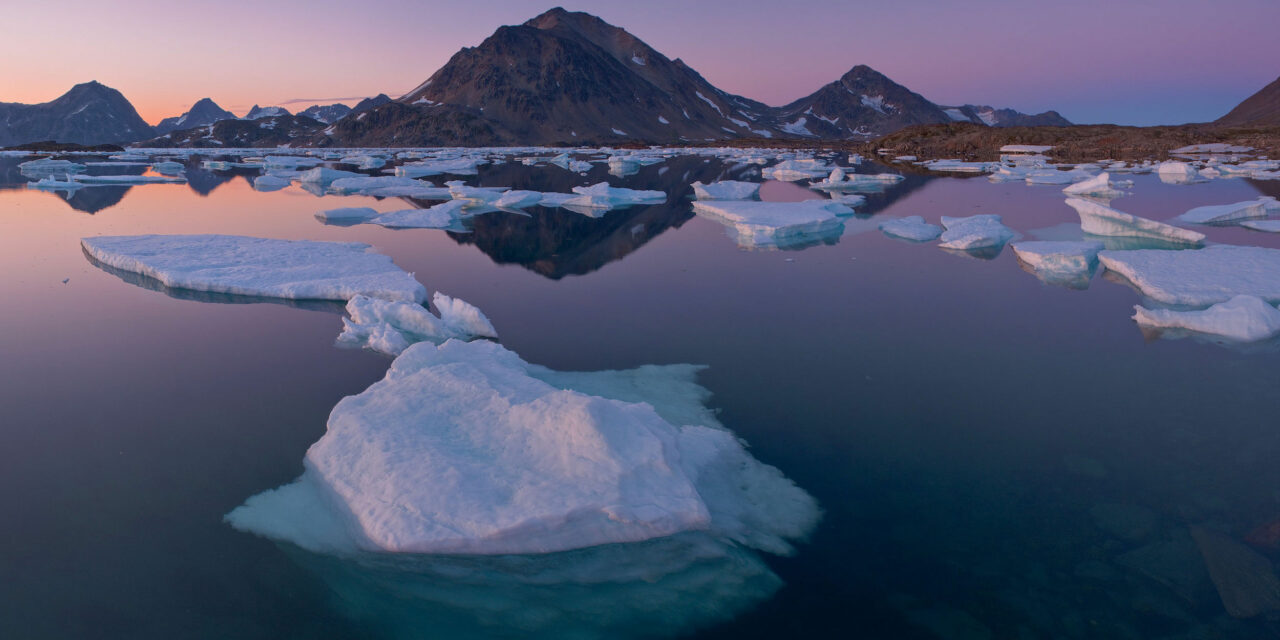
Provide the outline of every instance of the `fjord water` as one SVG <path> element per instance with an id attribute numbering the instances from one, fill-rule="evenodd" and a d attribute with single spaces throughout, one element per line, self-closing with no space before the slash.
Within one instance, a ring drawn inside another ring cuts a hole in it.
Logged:
<path id="1" fill-rule="evenodd" d="M 246 177 L 190 170 L 191 185 L 86 188 L 71 200 L 28 189 L 0 159 L 0 290 L 9 302 L 0 333 L 0 480 L 9 490 L 0 497 L 0 628 L 5 638 L 347 638 L 589 636 L 593 629 L 616 635 L 621 612 L 667 584 L 633 585 L 621 569 L 614 585 L 576 592 L 503 580 L 499 574 L 603 561 L 578 554 L 506 559 L 498 567 L 466 558 L 443 560 L 415 575 L 409 567 L 341 562 L 232 530 L 221 518 L 248 497 L 297 478 L 305 449 L 322 435 L 330 408 L 382 377 L 390 361 L 374 353 L 337 349 L 341 306 L 276 304 L 144 289 L 92 265 L 78 246 L 81 236 L 152 233 L 215 233 L 371 243 L 428 287 L 474 303 L 491 318 L 505 345 L 530 362 L 564 370 L 618 369 L 653 363 L 699 363 L 721 421 L 819 501 L 826 515 L 793 557 L 760 556 L 781 584 L 744 570 L 737 599 L 724 582 L 668 612 L 627 635 L 731 638 L 794 635 L 894 638 L 1274 637 L 1276 623 L 1227 617 L 1187 529 L 1202 524 L 1241 535 L 1280 518 L 1280 352 L 1267 345 L 1245 350 L 1197 340 L 1146 340 L 1129 318 L 1138 295 L 1098 276 L 1085 291 L 1048 286 L 1020 269 L 1010 249 L 988 261 L 884 237 L 874 226 L 888 217 L 998 213 L 1021 234 L 1078 221 L 1057 188 L 914 176 L 872 199 L 842 235 L 793 251 L 743 251 L 719 224 L 691 214 L 688 183 L 722 175 L 720 162 L 685 156 L 622 179 L 506 164 L 487 168 L 467 183 L 562 191 L 608 178 L 615 186 L 668 191 L 669 204 L 617 210 L 596 219 L 561 210 L 485 214 L 470 233 L 321 225 L 312 214 L 335 206 L 405 209 L 405 201 L 313 196 L 296 188 L 256 193 Z M 1176 186 L 1138 175 L 1132 194 L 1114 205 L 1161 221 L 1196 206 L 1249 200 L 1276 187 L 1240 179 Z M 1233 228 L 1206 228 L 1211 241 L 1280 247 L 1277 237 Z M 794 184 L 767 183 L 764 199 L 824 197 Z M 626 551 L 639 564 L 667 552 L 660 546 Z"/>

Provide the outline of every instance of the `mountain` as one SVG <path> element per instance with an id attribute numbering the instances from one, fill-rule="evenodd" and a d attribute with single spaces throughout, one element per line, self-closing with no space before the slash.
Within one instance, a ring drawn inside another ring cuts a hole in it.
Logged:
<path id="1" fill-rule="evenodd" d="M 195 103 L 190 110 L 178 116 L 163 119 L 155 127 L 155 135 L 162 135 L 177 130 L 209 125 L 221 120 L 237 118 L 234 114 L 222 108 L 209 98 L 203 98 Z"/>
<path id="2" fill-rule="evenodd" d="M 394 102 L 368 111 L 370 118 L 341 120 L 334 129 L 332 144 L 353 144 L 358 140 L 383 139 L 401 144 L 483 144 L 502 143 L 539 144 L 637 140 L 668 142 L 776 134 L 749 122 L 769 107 L 718 90 L 680 60 L 670 60 L 629 33 L 588 14 L 569 12 L 557 7 L 521 25 L 501 27 L 477 47 L 462 49 L 420 86 Z M 462 130 L 483 133 L 485 142 L 456 137 Z"/>
<path id="3" fill-rule="evenodd" d="M 314 139 L 325 126 L 319 121 L 303 115 L 285 115 L 276 116 L 263 115 L 255 119 L 230 119 L 203 126 L 175 131 L 139 143 L 135 146 L 147 148 L 181 147 L 222 148 L 269 147 L 294 144 L 298 141 Z"/>
<path id="4" fill-rule="evenodd" d="M 275 106 L 261 107 L 255 104 L 246 115 L 243 120 L 255 120 L 266 117 L 287 116 L 291 115 L 287 110 L 282 107 Z"/>
<path id="5" fill-rule="evenodd" d="M 775 116 L 779 121 L 779 128 L 791 134 L 824 138 L 875 137 L 912 125 L 949 122 L 951 118 L 938 106 L 866 65 L 857 65 L 836 81 L 824 86 L 812 94 L 780 108 Z"/>
<path id="6" fill-rule="evenodd" d="M 305 116 L 329 125 L 352 112 L 352 108 L 340 103 L 336 103 L 328 106 L 314 105 L 303 110 L 298 115 Z"/>
<path id="7" fill-rule="evenodd" d="M 350 109 L 350 113 L 360 113 L 388 103 L 393 100 L 385 94 L 380 94 L 371 98 L 366 98 L 357 103 L 354 107 Z"/>
<path id="8" fill-rule="evenodd" d="M 956 107 L 941 107 L 951 120 L 958 121 L 965 121 L 995 127 L 1046 126 L 1072 126 L 1072 123 L 1055 111 L 1048 111 L 1037 114 L 1027 114 L 1006 108 L 1002 109 L 984 105 L 965 105 Z"/>
<path id="9" fill-rule="evenodd" d="M 94 81 L 76 85 L 65 94 L 50 102 L 39 104 L 0 103 L 0 147 L 46 140 L 83 144 L 119 143 L 131 142 L 154 136 L 154 130 L 138 114 L 132 105 L 119 91 Z"/>
<path id="10" fill-rule="evenodd" d="M 1215 124 L 1234 126 L 1249 125 L 1280 125 L 1280 76 L 1278 78 L 1242 102 L 1224 116 L 1216 121 Z"/>

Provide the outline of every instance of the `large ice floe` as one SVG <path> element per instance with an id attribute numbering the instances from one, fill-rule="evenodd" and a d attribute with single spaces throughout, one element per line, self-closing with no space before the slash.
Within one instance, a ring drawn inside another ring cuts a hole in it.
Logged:
<path id="1" fill-rule="evenodd" d="M 838 238 L 845 226 L 841 217 L 852 215 L 855 211 L 843 204 L 826 200 L 811 200 L 796 202 L 768 202 L 744 200 L 694 201 L 694 209 L 697 214 L 716 221 L 730 228 L 739 246 L 747 248 L 782 248 L 808 245 L 826 239 Z"/>
<path id="2" fill-rule="evenodd" d="M 1002 216 L 995 214 L 982 214 L 966 217 L 957 217 L 941 216 L 941 222 L 945 230 L 940 237 L 942 248 L 966 251 L 1001 248 L 1015 237 L 1015 233 L 1002 223 Z"/>
<path id="3" fill-rule="evenodd" d="M 431 300 L 440 315 L 434 314 L 420 304 L 399 300 L 385 300 L 361 295 L 353 298 L 345 305 L 348 316 L 343 319 L 344 328 L 337 341 L 339 346 L 371 349 L 388 355 L 397 356 L 414 343 L 428 341 L 438 343 L 451 339 L 497 338 L 497 332 L 486 316 L 477 308 L 464 301 L 436 292 Z"/>
<path id="4" fill-rule="evenodd" d="M 541 554 L 612 544 L 641 542 L 688 532 L 701 532 L 745 546 L 776 553 L 790 552 L 789 541 L 804 537 L 819 518 L 815 501 L 775 469 L 752 458 L 733 434 L 721 427 L 703 404 L 708 393 L 693 380 L 698 367 L 681 365 L 589 373 L 557 372 L 524 362 L 514 353 L 493 342 L 451 340 L 439 345 L 424 342 L 410 346 L 395 360 L 385 378 L 358 395 L 343 399 L 331 413 L 326 434 L 306 452 L 303 475 L 294 483 L 253 497 L 227 516 L 234 527 L 324 553 Z"/>
<path id="5" fill-rule="evenodd" d="M 942 227 L 926 222 L 922 216 L 907 216 L 907 217 L 885 221 L 879 225 L 880 230 L 888 236 L 918 242 L 924 242 L 933 240 L 939 237 L 943 231 Z"/>
<path id="6" fill-rule="evenodd" d="M 1236 221 L 1263 218 L 1267 217 L 1269 210 L 1275 207 L 1276 199 L 1271 197 L 1265 197 L 1256 200 L 1220 205 L 1213 205 L 1197 207 L 1189 210 L 1177 217 L 1181 221 L 1199 224 L 1210 224 L 1232 222 Z"/>
<path id="7" fill-rule="evenodd" d="M 1250 295 L 1237 295 L 1224 302 L 1217 303 L 1203 310 L 1182 311 L 1167 309 L 1152 309 L 1136 306 L 1133 318 L 1144 330 L 1172 331 L 1217 336 L 1238 342 L 1254 342 L 1268 339 L 1280 335 L 1280 310 L 1259 297 Z"/>
<path id="8" fill-rule="evenodd" d="M 1065 194 L 1076 196 L 1085 196 L 1102 199 L 1112 199 L 1124 194 L 1111 183 L 1109 173 L 1103 172 L 1091 178 L 1069 185 L 1062 190 Z"/>
<path id="9" fill-rule="evenodd" d="M 1123 277 L 1149 299 L 1162 304 L 1202 308 L 1229 300 L 1238 295 L 1256 296 L 1270 303 L 1280 302 L 1280 249 L 1226 245 L 1214 245 L 1203 249 L 1193 250 L 1159 250 L 1101 251 L 1098 259 L 1106 269 Z"/>
<path id="10" fill-rule="evenodd" d="M 1204 234 L 1122 212 L 1093 201 L 1077 198 L 1068 198 L 1065 202 L 1079 214 L 1083 231 L 1088 234 L 1099 236 L 1114 236 L 1144 238 L 1159 240 L 1175 244 L 1200 245 L 1206 240 Z"/>
<path id="11" fill-rule="evenodd" d="M 463 211 L 470 203 L 465 200 L 453 200 L 424 209 L 407 209 L 381 214 L 367 221 L 367 223 L 395 229 L 423 228 L 444 229 L 456 229 Z"/>
<path id="12" fill-rule="evenodd" d="M 1028 241 L 1015 243 L 1011 246 L 1020 264 L 1028 271 L 1047 283 L 1079 289 L 1086 289 L 1098 265 L 1098 254 L 1103 248 L 1103 243 L 1092 241 Z"/>
<path id="13" fill-rule="evenodd" d="M 354 242 L 297 241 L 225 235 L 143 235 L 139 236 L 106 236 L 82 238 L 83 250 L 96 262 L 111 268 L 151 278 L 168 288 L 247 296 L 301 300 L 348 300 L 358 295 L 394 300 L 421 302 L 426 298 L 426 289 L 408 273 L 396 266 L 389 257 L 371 251 L 370 245 Z"/>
<path id="14" fill-rule="evenodd" d="M 728 180 L 705 184 L 696 181 L 691 185 L 694 191 L 695 198 L 699 200 L 750 200 L 758 197 L 760 183 Z"/>

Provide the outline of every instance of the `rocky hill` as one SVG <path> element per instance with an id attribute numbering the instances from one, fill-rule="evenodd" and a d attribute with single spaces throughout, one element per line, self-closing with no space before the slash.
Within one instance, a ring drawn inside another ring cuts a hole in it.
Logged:
<path id="1" fill-rule="evenodd" d="M 132 105 L 119 91 L 94 81 L 76 85 L 65 94 L 50 102 L 39 104 L 0 103 L 0 147 L 39 141 L 52 141 L 90 145 L 108 143 L 127 143 L 154 136 L 154 129 L 142 119 Z"/>

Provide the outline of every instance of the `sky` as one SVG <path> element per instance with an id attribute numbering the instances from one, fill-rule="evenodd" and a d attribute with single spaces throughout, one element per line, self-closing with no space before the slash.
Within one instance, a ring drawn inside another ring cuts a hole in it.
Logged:
<path id="1" fill-rule="evenodd" d="M 420 84 L 462 47 L 477 45 L 500 25 L 518 24 L 554 6 L 587 11 L 631 32 L 670 58 L 681 58 L 720 89 L 775 105 L 793 101 L 834 80 L 857 64 L 867 64 L 937 104 L 973 103 L 1036 112 L 1053 109 L 1074 122 L 1146 125 L 1210 121 L 1280 75 L 1280 0 L 1074 0 L 1069 2 L 998 0 L 810 0 L 794 3 L 771 0 L 614 0 L 546 2 L 527 0 L 209 1 L 205 2 L 62 0 L 54 4 L 5 2 L 0 40 L 0 102 L 45 103 L 77 83 L 96 80 L 121 91 L 149 123 L 182 113 L 203 96 L 242 116 L 253 104 L 284 106 L 295 112 L 315 103 L 352 102 L 383 92 L 395 98 Z"/>

